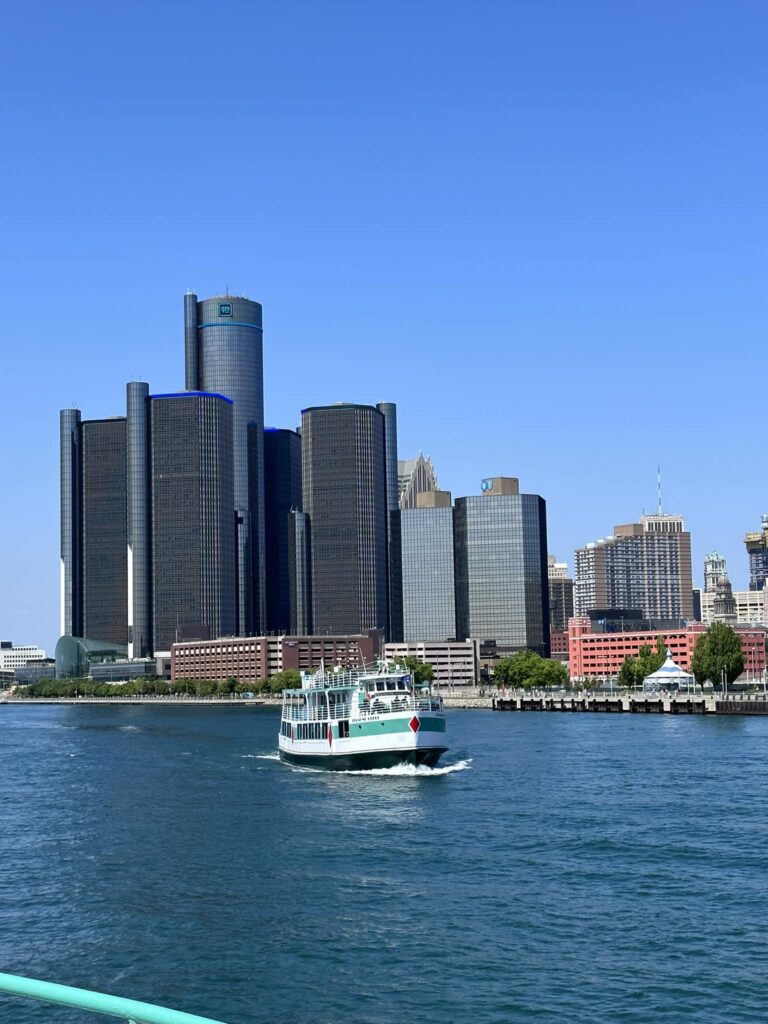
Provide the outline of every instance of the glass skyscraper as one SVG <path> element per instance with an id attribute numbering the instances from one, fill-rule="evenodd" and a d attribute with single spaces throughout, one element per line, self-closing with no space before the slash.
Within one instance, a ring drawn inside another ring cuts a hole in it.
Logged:
<path id="1" fill-rule="evenodd" d="M 61 414 L 61 562 L 62 634 L 86 636 L 111 643 L 127 643 L 127 566 L 125 557 L 127 537 L 126 419 L 82 420 L 78 410 L 64 410 Z"/>
<path id="2" fill-rule="evenodd" d="M 371 406 L 345 404 L 305 409 L 302 414 L 302 464 L 304 509 L 309 519 L 311 579 L 312 627 L 315 633 L 360 633 L 377 628 L 388 630 L 388 610 L 387 490 L 386 481 L 385 422 L 383 413 Z"/>
<path id="3" fill-rule="evenodd" d="M 483 494 L 456 499 L 454 514 L 457 639 L 472 638 L 495 648 L 502 657 L 527 647 L 546 657 L 550 654 L 546 504 L 540 496 L 518 493 L 517 481 L 511 478 L 494 478 L 483 482 Z"/>
<path id="4" fill-rule="evenodd" d="M 233 401 L 234 499 L 233 514 L 237 537 L 237 629 L 241 636 L 263 631 L 266 621 L 265 531 L 264 519 L 263 378 L 262 306 L 244 297 L 222 295 L 199 301 L 194 292 L 185 295 L 185 386 L 188 391 L 204 391 L 225 395 Z"/>
<path id="5" fill-rule="evenodd" d="M 292 524 L 289 513 L 302 511 L 301 436 L 296 430 L 267 428 L 264 433 L 266 573 L 267 629 L 270 633 L 291 633 L 291 593 L 290 552 Z"/>
<path id="6" fill-rule="evenodd" d="M 207 393 L 186 393 L 150 396 L 151 454 L 152 588 L 153 650 L 168 650 L 176 639 L 205 639 L 236 633 L 236 554 L 232 512 L 234 503 L 233 404 L 229 397 Z"/>
<path id="7" fill-rule="evenodd" d="M 449 492 L 433 491 L 420 497 L 432 505 L 401 510 L 399 514 L 402 557 L 402 591 L 403 641 L 408 642 L 442 642 L 456 638 L 453 512 Z"/>

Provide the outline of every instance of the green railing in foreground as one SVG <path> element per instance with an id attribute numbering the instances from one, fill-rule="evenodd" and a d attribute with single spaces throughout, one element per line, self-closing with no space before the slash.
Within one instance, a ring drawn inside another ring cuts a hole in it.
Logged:
<path id="1" fill-rule="evenodd" d="M 134 1000 L 92 991 L 4 973 L 0 973 L 0 993 L 39 1000 L 120 1018 L 133 1024 L 224 1024 L 210 1018 Z"/>

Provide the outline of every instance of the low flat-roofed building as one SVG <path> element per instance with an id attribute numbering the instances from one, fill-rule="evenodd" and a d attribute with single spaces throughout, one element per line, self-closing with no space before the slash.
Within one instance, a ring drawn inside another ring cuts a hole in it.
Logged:
<path id="1" fill-rule="evenodd" d="M 392 642 L 385 645 L 385 655 L 388 660 L 395 660 L 412 656 L 422 662 L 432 665 L 434 682 L 443 685 L 457 686 L 464 685 L 474 685 L 478 678 L 478 642 L 470 640 L 462 642 L 455 641 L 409 642 Z"/>
<path id="2" fill-rule="evenodd" d="M 286 670 L 309 671 L 319 668 L 322 662 L 328 669 L 336 665 L 352 668 L 361 668 L 372 665 L 382 653 L 384 634 L 382 630 L 372 630 L 362 634 L 347 635 L 230 637 L 173 644 L 171 648 L 171 678 L 174 682 L 182 679 L 219 681 L 234 678 L 241 682 L 258 682 Z"/>
<path id="3" fill-rule="evenodd" d="M 24 666 L 33 661 L 42 661 L 46 659 L 46 652 L 35 645 L 28 645 L 14 646 L 11 641 L 0 641 L 0 670 L 12 670 Z"/>

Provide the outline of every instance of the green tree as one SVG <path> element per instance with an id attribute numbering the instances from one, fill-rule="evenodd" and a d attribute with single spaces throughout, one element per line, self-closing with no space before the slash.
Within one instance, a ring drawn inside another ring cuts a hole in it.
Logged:
<path id="1" fill-rule="evenodd" d="M 401 659 L 402 665 L 407 668 L 412 676 L 415 685 L 423 684 L 432 682 L 434 677 L 433 666 L 429 663 L 423 662 L 419 659 L 413 656 L 406 656 Z"/>
<path id="2" fill-rule="evenodd" d="M 271 677 L 268 681 L 267 692 L 279 693 L 286 689 L 296 689 L 301 687 L 301 673 L 296 670 L 284 670 Z"/>
<path id="3" fill-rule="evenodd" d="M 740 641 L 733 629 L 725 623 L 717 622 L 711 625 L 705 633 L 701 634 L 696 643 L 691 663 L 691 669 L 698 683 L 702 684 L 708 680 L 716 686 L 722 686 L 724 678 L 726 684 L 730 684 L 741 675 L 744 669 L 744 659 Z"/>
<path id="4" fill-rule="evenodd" d="M 568 686 L 569 682 L 569 678 L 568 673 L 564 666 L 561 662 L 551 659 L 540 658 L 534 675 L 535 681 L 534 685 L 538 687 L 552 687 L 563 688 Z"/>
<path id="5" fill-rule="evenodd" d="M 494 681 L 499 685 L 516 688 L 542 685 L 536 680 L 540 669 L 540 665 L 543 660 L 538 654 L 529 650 L 523 650 L 510 657 L 501 659 L 496 664 L 494 670 Z"/>
<path id="6" fill-rule="evenodd" d="M 618 677 L 618 682 L 621 687 L 626 688 L 635 688 L 637 684 L 638 669 L 637 668 L 637 659 L 630 655 L 626 657 L 621 667 Z"/>

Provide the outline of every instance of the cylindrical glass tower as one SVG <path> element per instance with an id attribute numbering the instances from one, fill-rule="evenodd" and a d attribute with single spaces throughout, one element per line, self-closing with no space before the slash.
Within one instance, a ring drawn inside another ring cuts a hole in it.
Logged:
<path id="1" fill-rule="evenodd" d="M 265 576 L 264 503 L 262 306 L 243 297 L 225 295 L 197 301 L 197 296 L 190 293 L 185 296 L 185 357 L 187 390 L 212 392 L 225 395 L 234 401 L 233 420 L 235 523 L 237 532 L 238 606 L 237 614 L 239 635 L 261 633 L 265 627 Z"/>

